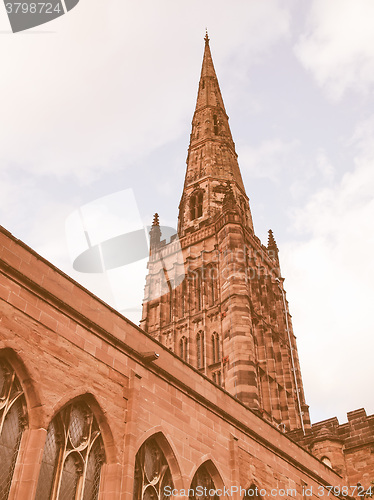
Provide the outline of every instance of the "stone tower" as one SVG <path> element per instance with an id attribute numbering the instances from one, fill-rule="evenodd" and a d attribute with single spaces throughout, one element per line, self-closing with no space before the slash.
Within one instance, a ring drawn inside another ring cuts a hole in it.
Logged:
<path id="1" fill-rule="evenodd" d="M 243 183 L 226 112 L 211 55 L 207 34 L 195 112 L 193 116 L 185 181 L 179 209 L 178 232 L 168 243 L 163 239 L 157 213 L 150 232 L 150 252 L 141 325 L 146 331 L 216 383 L 284 430 L 304 429 L 310 426 L 308 407 L 305 402 L 296 344 L 279 266 L 278 250 L 272 231 L 269 231 L 268 245 L 264 246 L 254 232 L 249 202 Z"/>

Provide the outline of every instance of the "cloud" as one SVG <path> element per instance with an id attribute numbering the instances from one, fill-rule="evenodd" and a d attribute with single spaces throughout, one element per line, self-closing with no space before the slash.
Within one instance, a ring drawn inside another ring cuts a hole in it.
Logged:
<path id="1" fill-rule="evenodd" d="M 267 178 L 274 182 L 279 182 L 282 172 L 289 167 L 289 158 L 295 154 L 299 145 L 296 140 L 290 141 L 284 141 L 278 138 L 264 140 L 257 146 L 244 146 L 240 147 L 240 162 L 244 169 L 254 178 Z"/>
<path id="2" fill-rule="evenodd" d="M 121 171 L 135 159 L 174 139 L 184 131 L 184 119 L 191 120 L 202 56 L 204 30 L 207 23 L 211 31 L 213 53 L 217 52 L 217 63 L 237 52 L 245 54 L 261 52 L 285 34 L 288 24 L 288 12 L 279 6 L 280 2 L 273 0 L 266 7 L 259 2 L 250 8 L 243 0 L 228 8 L 226 2 L 206 2 L 202 5 L 196 1 L 176 4 L 170 1 L 132 3 L 121 0 L 113 0 L 109 9 L 99 0 L 90 0 L 90 4 L 81 3 L 67 16 L 63 16 L 47 26 L 56 32 L 32 37 L 32 32 L 8 36 L 0 49 L 3 76 L 0 82 L 0 97 L 2 129 L 0 160 L 3 166 L 14 164 L 38 175 L 52 174 L 57 177 L 72 176 L 84 184 L 98 179 L 106 171 Z M 248 32 L 245 44 L 239 33 Z M 197 68 L 194 75 L 190 70 L 191 66 Z M 227 16 L 221 14 L 226 10 Z"/>
<path id="3" fill-rule="evenodd" d="M 372 22 L 374 15 L 374 3 L 370 0 L 331 0 L 327 2 L 323 0 L 314 0 L 308 14 L 306 31 L 300 37 L 295 47 L 295 52 L 301 63 L 314 77 L 318 85 L 322 87 L 331 99 L 337 101 L 349 90 L 366 93 L 371 90 L 374 82 L 374 33 Z"/>
<path id="4" fill-rule="evenodd" d="M 314 420 L 336 415 L 343 421 L 346 412 L 361 407 L 368 397 L 369 386 L 362 381 L 374 379 L 374 366 L 371 358 L 374 348 L 374 321 L 372 311 L 374 300 L 373 284 L 374 278 L 374 227 L 374 151 L 372 138 L 374 131 L 374 116 L 358 126 L 350 145 L 356 150 L 354 170 L 345 175 L 337 186 L 322 189 L 315 193 L 305 207 L 297 210 L 294 217 L 294 231 L 300 235 L 308 236 L 305 241 L 286 244 L 282 255 L 282 268 L 287 279 L 287 287 L 295 331 L 299 338 L 299 348 L 306 391 Z M 368 412 L 374 412 L 374 398 L 369 399 Z M 349 408 L 346 401 L 346 393 L 350 393 Z"/>

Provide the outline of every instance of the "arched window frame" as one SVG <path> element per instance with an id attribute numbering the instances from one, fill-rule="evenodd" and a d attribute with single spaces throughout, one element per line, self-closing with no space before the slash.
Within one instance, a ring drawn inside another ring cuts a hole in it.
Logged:
<path id="1" fill-rule="evenodd" d="M 180 340 L 180 344 L 179 342 L 180 348 L 180 356 L 186 363 L 188 360 L 188 342 L 186 337 L 184 335 Z"/>
<path id="2" fill-rule="evenodd" d="M 205 366 L 205 335 L 203 331 L 199 331 L 196 336 L 196 350 L 197 368 L 202 370 Z"/>
<path id="3" fill-rule="evenodd" d="M 40 500 L 57 500 L 64 493 L 73 496 L 75 500 L 96 500 L 99 494 L 101 470 L 105 457 L 104 448 L 100 429 L 91 407 L 83 399 L 79 398 L 71 402 L 58 412 L 48 427 L 39 476 L 36 497 Z"/>
<path id="4" fill-rule="evenodd" d="M 167 486 L 173 489 L 174 485 L 169 464 L 161 448 L 154 437 L 151 437 L 141 446 L 136 456 L 135 461 L 134 485 L 133 494 L 133 500 L 146 500 L 150 498 L 154 500 L 162 500 L 164 497 L 164 491 Z"/>
<path id="5" fill-rule="evenodd" d="M 217 114 L 216 116 L 214 113 L 213 118 L 214 134 L 217 135 L 218 135 L 218 123 Z"/>
<path id="6" fill-rule="evenodd" d="M 213 332 L 212 337 L 212 360 L 213 364 L 216 363 L 218 363 L 220 360 L 220 338 L 218 333 L 217 332 Z"/>
<path id="7" fill-rule="evenodd" d="M 203 200 L 204 196 L 203 194 L 203 190 L 199 189 L 201 190 L 196 191 L 191 195 L 189 203 L 190 211 L 190 217 L 191 221 L 196 219 L 202 216 L 203 214 Z"/>
<path id="8" fill-rule="evenodd" d="M 196 500 L 197 498 L 200 500 L 217 500 L 220 498 L 217 494 L 211 495 L 209 494 L 217 491 L 218 487 L 215 483 L 212 476 L 204 463 L 196 471 L 192 480 L 191 485 L 188 491 L 192 494 L 189 495 L 189 500 Z M 199 492 L 200 488 L 203 493 L 202 495 L 195 495 L 194 492 Z"/>
<path id="9" fill-rule="evenodd" d="M 18 456 L 22 435 L 27 423 L 27 407 L 24 392 L 16 373 L 12 366 L 4 359 L 0 357 L 0 459 L 1 463 L 0 478 L 0 498 L 8 498 L 9 492 L 11 487 L 14 471 Z"/>
<path id="10" fill-rule="evenodd" d="M 187 311 L 186 305 L 186 301 L 188 301 L 188 295 L 187 297 L 188 292 L 187 287 L 187 279 L 184 279 L 181 286 L 181 294 L 180 298 L 181 310 L 181 317 L 184 317 Z"/>
<path id="11" fill-rule="evenodd" d="M 201 311 L 203 307 L 203 285 L 202 274 L 200 270 L 195 270 L 193 274 L 193 285 L 195 301 L 195 310 L 197 311 Z"/>
<path id="12" fill-rule="evenodd" d="M 168 319 L 169 323 L 172 322 L 173 316 L 173 290 L 170 286 L 168 301 L 169 301 L 169 306 L 168 310 L 169 314 L 168 315 Z"/>
<path id="13" fill-rule="evenodd" d="M 260 492 L 261 488 L 258 487 L 254 484 L 252 484 L 248 489 L 247 487 L 246 492 L 244 496 L 243 495 L 243 500 L 250 500 L 255 498 L 262 499 L 259 492 Z"/>

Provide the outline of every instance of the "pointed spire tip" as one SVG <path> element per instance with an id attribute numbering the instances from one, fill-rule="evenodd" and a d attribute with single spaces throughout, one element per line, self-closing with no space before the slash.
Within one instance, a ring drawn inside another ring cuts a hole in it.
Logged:
<path id="1" fill-rule="evenodd" d="M 208 35 L 208 31 L 206 27 L 206 33 L 204 39 L 205 40 L 205 44 L 209 44 L 209 40 L 210 40 Z"/>
<path id="2" fill-rule="evenodd" d="M 158 213 L 155 213 L 154 216 L 153 222 L 152 226 L 159 226 L 159 217 Z"/>

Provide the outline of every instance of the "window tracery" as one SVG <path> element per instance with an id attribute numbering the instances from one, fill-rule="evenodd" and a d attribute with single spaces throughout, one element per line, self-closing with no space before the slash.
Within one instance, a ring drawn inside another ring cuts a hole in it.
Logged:
<path id="1" fill-rule="evenodd" d="M 23 390 L 14 370 L 6 361 L 0 359 L 0 499 L 4 500 L 8 498 L 22 435 L 27 419 L 27 412 L 25 398 Z"/>
<path id="2" fill-rule="evenodd" d="M 202 464 L 196 472 L 191 483 L 190 492 L 193 493 L 189 496 L 189 500 L 218 500 L 219 496 L 215 494 L 212 496 L 209 494 L 216 491 L 216 487 L 212 478 L 206 467 Z M 199 493 L 203 493 L 200 495 Z"/>
<path id="3" fill-rule="evenodd" d="M 170 487 L 172 490 L 174 487 L 170 470 L 168 463 L 161 449 L 155 439 L 151 438 L 144 443 L 136 455 L 133 500 L 165 500 L 168 498 L 165 494 L 165 488 Z"/>
<path id="4" fill-rule="evenodd" d="M 104 451 L 100 429 L 90 408 L 84 401 L 77 401 L 62 409 L 51 422 L 48 428 L 39 477 L 36 496 L 37 500 L 94 500 L 98 498 L 101 468 L 104 460 Z"/>

